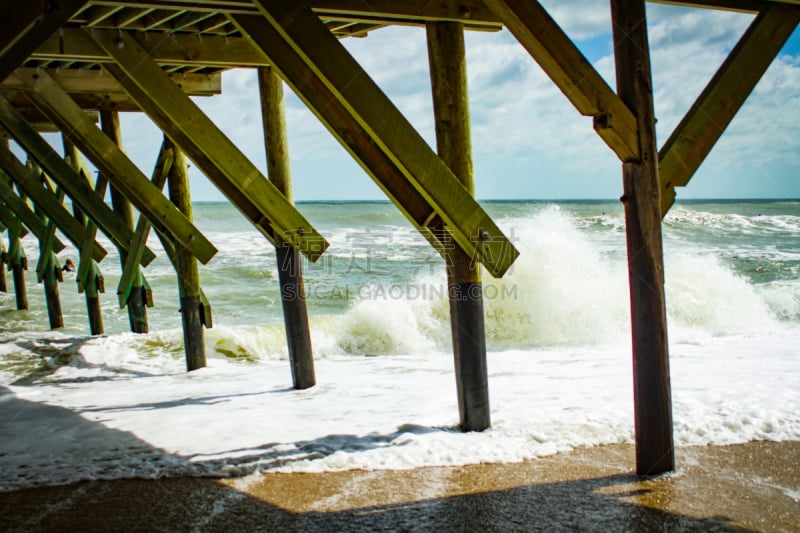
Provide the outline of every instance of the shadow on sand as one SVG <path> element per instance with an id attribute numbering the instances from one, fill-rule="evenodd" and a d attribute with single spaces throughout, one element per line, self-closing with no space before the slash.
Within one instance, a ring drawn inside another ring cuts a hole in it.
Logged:
<path id="1" fill-rule="evenodd" d="M 613 475 L 556 481 L 536 480 L 521 486 L 443 497 L 393 498 L 392 483 L 398 490 L 424 495 L 421 478 L 399 473 L 384 481 L 374 471 L 368 476 L 385 495 L 371 494 L 369 487 L 360 504 L 301 509 L 278 505 L 261 492 L 235 489 L 236 483 L 197 478 L 81 482 L 63 486 L 0 492 L 0 528 L 4 531 L 68 530 L 97 531 L 385 531 L 526 531 L 539 530 L 642 531 L 663 530 L 744 531 L 732 526 L 728 517 L 698 519 L 630 502 L 650 488 L 625 488 L 637 479 L 630 475 Z M 70 454 L 81 454 L 101 443 L 109 456 L 85 457 L 85 461 L 95 465 L 90 477 L 102 478 L 112 466 L 117 477 L 123 467 L 130 478 L 180 475 L 186 460 L 150 446 L 131 433 L 115 430 L 88 420 L 69 410 L 18 399 L 7 389 L 0 389 L 0 432 L 5 436 L 0 455 L 4 478 L 24 481 L 25 470 L 49 465 L 57 473 L 59 464 L 71 462 Z M 286 492 L 297 491 L 302 502 L 346 496 L 353 490 L 352 480 L 339 482 L 332 476 L 283 475 Z M 26 463 L 26 448 L 58 441 L 57 449 L 47 450 L 47 465 Z M 59 423 L 45 427 L 34 422 L 42 417 Z M 49 480 L 53 485 L 64 482 L 55 477 Z"/>

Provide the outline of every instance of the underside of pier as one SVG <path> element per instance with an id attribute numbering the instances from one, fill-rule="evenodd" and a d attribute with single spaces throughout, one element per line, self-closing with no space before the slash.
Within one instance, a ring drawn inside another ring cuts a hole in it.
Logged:
<path id="1" fill-rule="evenodd" d="M 89 0 L 34 0 L 0 5 L 0 223 L 8 232 L 8 253 L 2 254 L 13 274 L 18 309 L 27 307 L 24 277 L 27 261 L 19 241 L 27 234 L 39 241 L 37 280 L 45 285 L 51 328 L 61 327 L 58 282 L 62 267 L 56 254 L 70 241 L 79 252 L 78 290 L 85 293 L 92 335 L 104 332 L 98 300 L 105 287 L 99 265 L 108 252 L 95 240 L 99 229 L 120 251 L 122 275 L 117 291 L 120 307 L 127 307 L 132 332 L 148 332 L 146 308 L 154 303 L 143 270 L 156 257 L 146 244 L 153 229 L 177 272 L 188 370 L 204 366 L 203 329 L 212 326 L 211 306 L 201 289 L 197 263 L 212 261 L 217 248 L 194 226 L 186 167 L 189 158 L 276 250 L 294 387 L 307 388 L 316 384 L 300 257 L 313 262 L 324 254 L 329 244 L 293 203 L 283 103 L 283 84 L 292 89 L 446 262 L 461 428 L 480 431 L 490 426 L 480 265 L 493 277 L 503 277 L 519 253 L 474 198 L 463 31 L 509 31 L 619 158 L 623 177 L 632 323 L 637 473 L 650 476 L 674 469 L 661 221 L 675 200 L 675 188 L 687 184 L 800 21 L 800 1 L 734 0 L 666 1 L 662 3 L 754 13 L 753 22 L 676 129 L 659 148 L 656 141 L 649 48 L 644 0 L 610 0 L 617 87 L 606 82 L 542 5 L 534 0 Z M 426 27 L 438 146 L 428 144 L 341 43 L 343 38 L 363 38 L 392 24 Z M 235 68 L 258 69 L 268 172 L 264 174 L 189 97 L 220 94 L 222 72 Z M 165 135 L 152 175 L 145 175 L 123 151 L 119 112 L 144 112 Z M 41 135 L 45 132 L 61 132 L 64 151 L 55 150 Z M 95 180 L 83 158 L 100 171 Z"/>

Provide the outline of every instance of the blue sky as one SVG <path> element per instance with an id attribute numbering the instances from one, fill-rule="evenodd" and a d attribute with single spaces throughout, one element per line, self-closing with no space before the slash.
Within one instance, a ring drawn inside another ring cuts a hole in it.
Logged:
<path id="1" fill-rule="evenodd" d="M 622 193 L 620 163 L 592 130 L 591 118 L 581 117 L 507 31 L 492 33 L 469 32 L 466 36 L 476 190 L 479 198 L 616 198 Z M 797 30 L 688 187 L 678 190 L 679 198 L 800 198 L 800 34 Z M 659 144 L 663 142 L 751 21 L 751 15 L 650 4 L 648 8 Z M 381 191 L 287 87 L 287 116 L 296 200 L 385 199 Z M 371 33 L 366 39 L 347 39 L 344 44 L 429 143 L 435 146 L 425 34 L 422 28 L 392 27 Z M 195 100 L 264 172 L 265 162 L 255 71 L 239 69 L 223 75 L 223 95 Z M 543 3 L 609 83 L 615 86 L 608 5 L 591 0 L 575 0 L 568 5 L 552 1 Z M 129 114 L 123 116 L 123 134 L 127 152 L 146 174 L 150 174 L 160 143 L 160 134 L 143 114 Z M 222 200 L 222 196 L 195 168 L 191 169 L 194 201 Z"/>

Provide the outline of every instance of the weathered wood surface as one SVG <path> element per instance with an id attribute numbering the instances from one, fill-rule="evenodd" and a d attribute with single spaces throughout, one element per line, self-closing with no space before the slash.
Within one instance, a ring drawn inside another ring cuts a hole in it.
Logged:
<path id="1" fill-rule="evenodd" d="M 316 381 L 308 315 L 305 294 L 301 257 L 295 249 L 280 244 L 276 249 L 276 256 L 286 336 L 294 389 L 306 389 L 315 385 Z M 267 163 L 268 177 L 288 202 L 293 203 L 290 162 L 288 147 L 288 136 L 285 119 L 282 80 L 272 68 L 259 68 L 258 76 Z"/>
<path id="2" fill-rule="evenodd" d="M 640 149 L 639 158 L 623 162 L 623 185 L 631 307 L 635 426 L 637 472 L 641 475 L 654 475 L 674 470 L 673 429 L 665 300 L 660 200 L 651 72 L 644 0 L 611 0 L 618 94 L 637 117 Z"/>

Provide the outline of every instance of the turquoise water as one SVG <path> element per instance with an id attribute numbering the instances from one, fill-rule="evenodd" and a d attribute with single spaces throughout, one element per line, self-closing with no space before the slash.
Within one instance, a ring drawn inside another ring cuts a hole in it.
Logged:
<path id="1" fill-rule="evenodd" d="M 622 206 L 617 201 L 487 201 L 482 204 L 522 253 L 505 280 L 493 280 L 484 272 L 489 347 L 524 347 L 591 343 L 626 334 L 628 324 L 624 226 Z M 309 312 L 318 328 L 336 337 L 326 349 L 336 352 L 396 353 L 406 348 L 403 338 L 424 342 L 434 350 L 448 350 L 447 313 L 444 297 L 445 276 L 442 261 L 392 204 L 382 202 L 300 203 L 300 209 L 330 243 L 329 251 L 316 263 L 304 262 Z M 670 320 L 678 334 L 701 331 L 711 335 L 746 333 L 751 325 L 770 321 L 800 323 L 800 201 L 693 201 L 678 203 L 663 224 Z M 270 326 L 268 346 L 244 347 L 236 340 L 234 352 L 281 351 L 281 314 L 274 250 L 229 203 L 201 203 L 194 206 L 195 222 L 220 251 L 202 270 L 200 280 L 213 308 L 215 324 L 228 332 L 220 342 L 229 344 L 231 331 Z M 154 291 L 156 307 L 149 310 L 152 331 L 180 328 L 176 279 L 171 266 L 162 254 L 144 272 Z M 32 311 L 19 313 L 13 310 L 13 294 L 0 294 L 0 315 L 5 333 L 48 330 L 41 289 L 30 272 L 27 279 Z M 112 252 L 102 265 L 109 293 L 102 296 L 107 335 L 128 331 L 126 312 L 115 305 L 119 272 L 117 256 Z M 86 335 L 88 331 L 83 301 L 69 277 L 61 288 L 67 334 Z M 36 258 L 36 242 L 30 236 L 23 242 L 30 258 Z M 59 256 L 77 258 L 76 250 L 69 248 Z M 383 315 L 392 326 L 374 322 L 374 317 Z M 159 253 L 158 242 L 151 238 L 151 246 Z"/>

